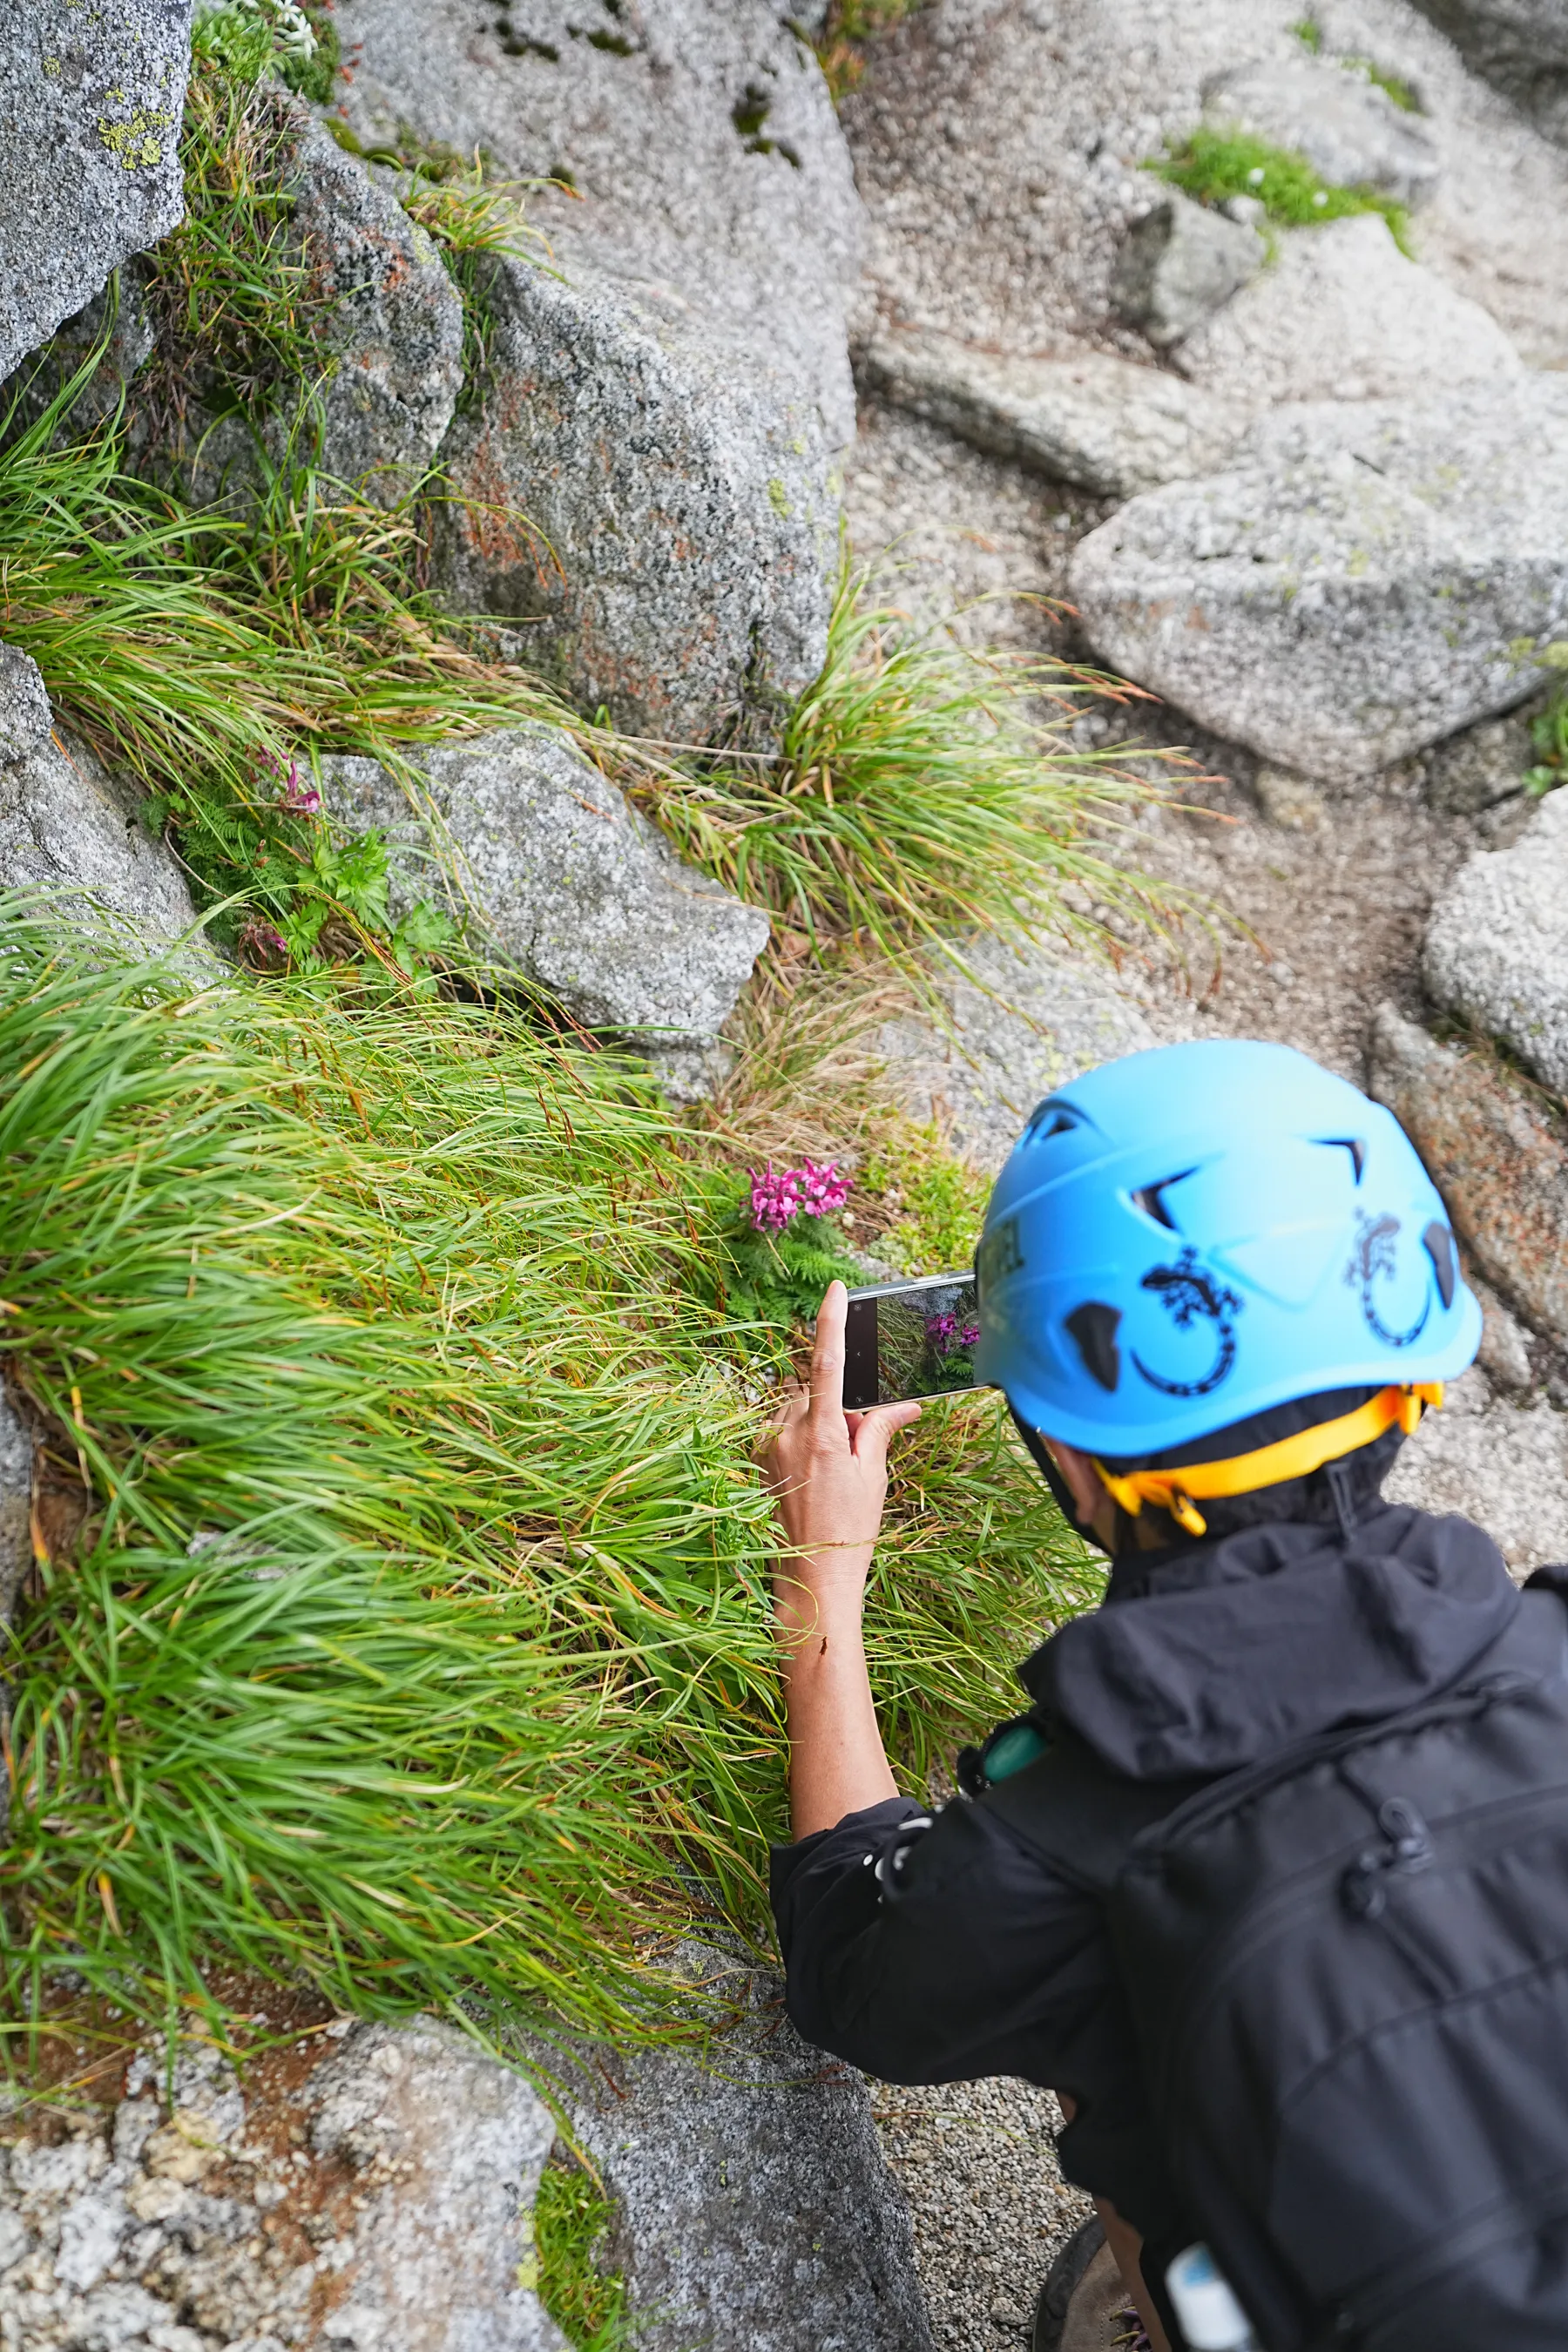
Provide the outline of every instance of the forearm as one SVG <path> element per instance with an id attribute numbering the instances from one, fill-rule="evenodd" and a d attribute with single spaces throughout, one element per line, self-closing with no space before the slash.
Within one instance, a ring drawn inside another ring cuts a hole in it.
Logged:
<path id="1" fill-rule="evenodd" d="M 884 1751 L 875 1713 L 864 1647 L 859 1591 L 819 1594 L 789 1578 L 787 1570 L 781 1571 L 777 1604 L 786 1701 L 793 1832 L 796 1841 L 898 1793 Z"/>

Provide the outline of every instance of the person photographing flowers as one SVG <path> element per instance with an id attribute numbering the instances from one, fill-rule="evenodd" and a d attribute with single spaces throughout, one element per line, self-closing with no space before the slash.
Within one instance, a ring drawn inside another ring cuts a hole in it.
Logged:
<path id="1" fill-rule="evenodd" d="M 919 1405 L 843 1411 L 844 1290 L 824 1299 L 808 1382 L 784 1403 L 765 1454 L 781 1529 L 775 1604 L 787 1706 L 794 1841 L 773 1854 L 773 1897 L 793 2020 L 808 2040 L 884 2079 L 924 2084 L 1012 2074 L 1059 2094 L 1062 2168 L 1098 2205 L 1041 2290 L 1036 2352 L 1110 2347 L 1130 2296 L 1153 2347 L 1458 2352 L 1568 2343 L 1568 1570 L 1542 1570 L 1521 1595 L 1479 1528 L 1384 1501 L 1382 1485 L 1402 1443 L 1477 1352 L 1481 1323 L 1440 1198 L 1392 1115 L 1300 1055 L 1266 1044 L 1213 1041 L 1128 1056 L 1068 1085 L 1037 1109 L 993 1192 L 980 1251 L 976 1378 L 1004 1391 L 1022 1444 L 1110 1569 L 1101 1607 L 1052 1633 L 1019 1671 L 1028 1706 L 958 1763 L 963 1793 L 937 1809 L 900 1792 L 880 1740 L 861 1633 L 862 1597 L 884 1507 L 889 1444 Z"/>

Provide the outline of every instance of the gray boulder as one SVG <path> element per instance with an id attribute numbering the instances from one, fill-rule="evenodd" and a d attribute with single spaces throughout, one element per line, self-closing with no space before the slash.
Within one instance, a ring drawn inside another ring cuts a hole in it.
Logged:
<path id="1" fill-rule="evenodd" d="M 355 2260 L 343 2295 L 321 2333 L 339 2344 L 397 2346 L 397 2352 L 569 2352 L 565 2340 L 519 2273 L 530 2251 L 528 2218 L 554 2133 L 553 2118 L 530 2086 L 451 2027 L 423 2020 L 412 2028 L 358 2026 L 337 2056 L 315 2069 L 309 2086 L 310 2147 L 319 2159 L 349 2167 L 362 2186 L 353 2239 Z"/>
<path id="2" fill-rule="evenodd" d="M 358 62 L 344 104 L 364 144 L 440 142 L 467 155 L 482 147 L 496 172 L 569 182 L 531 199 L 531 215 L 551 238 L 550 265 L 495 264 L 483 296 L 496 316 L 489 373 L 475 412 L 458 422 L 444 453 L 451 487 L 438 557 L 439 584 L 463 608 L 531 619 L 530 653 L 587 709 L 605 703 L 621 726 L 659 737 L 711 741 L 741 726 L 762 734 L 821 666 L 837 546 L 837 491 L 831 459 L 855 432 L 844 309 L 857 272 L 861 220 L 847 154 L 815 56 L 764 0 L 658 0 L 595 21 L 560 0 L 521 0 L 479 25 L 464 0 L 410 10 L 404 0 L 346 0 L 335 21 Z"/>
<path id="3" fill-rule="evenodd" d="M 984 936 L 965 946 L 971 977 L 955 974 L 940 983 L 946 1018 L 941 1030 L 911 1015 L 884 1025 L 878 1043 L 902 1108 L 919 1121 L 940 1120 L 952 1150 L 986 1175 L 997 1173 L 1040 1099 L 1089 1067 L 1152 1046 L 1157 1040 L 1130 988 L 1119 986 L 1108 965 L 1056 943 L 1022 950 Z"/>
<path id="4" fill-rule="evenodd" d="M 159 953 L 193 930 L 196 919 L 184 877 L 168 847 L 148 837 L 130 801 L 116 788 L 86 746 L 71 740 L 68 750 L 52 739 L 49 704 L 35 664 L 14 648 L 0 646 L 0 889 L 38 889 L 48 909 L 71 919 L 104 922 L 136 952 Z M 182 948 L 181 961 L 193 971 L 216 975 L 219 968 L 211 950 L 197 937 Z"/>
<path id="5" fill-rule="evenodd" d="M 165 236 L 183 216 L 183 179 L 176 152 L 189 59 L 189 0 L 119 0 L 100 9 L 83 9 L 78 0 L 12 0 L 0 45 L 0 116 L 7 131 L 0 158 L 0 380 L 103 286 L 118 262 Z"/>
<path id="6" fill-rule="evenodd" d="M 1452 40 L 1468 66 L 1513 100 L 1547 135 L 1568 144 L 1568 16 L 1559 0 L 1415 0 L 1415 7 Z"/>
<path id="7" fill-rule="evenodd" d="M 1259 59 L 1223 72 L 1205 85 L 1205 113 L 1215 127 L 1241 130 L 1274 146 L 1303 154 L 1323 182 L 1331 186 L 1369 187 L 1414 207 L 1432 195 L 1439 175 L 1438 150 L 1421 118 L 1400 109 L 1384 89 L 1344 68 L 1301 51 L 1296 56 Z"/>
<path id="8" fill-rule="evenodd" d="M 1423 950 L 1423 975 L 1433 1000 L 1484 1034 L 1502 1040 L 1555 1093 L 1568 1096 L 1568 793 L 1550 793 L 1521 837 L 1506 849 L 1475 852 L 1438 898 L 1429 919 Z"/>
<path id="9" fill-rule="evenodd" d="M 1568 1346 L 1568 1153 L 1562 1125 L 1533 1089 L 1508 1072 L 1493 1055 L 1436 1043 L 1426 1031 L 1385 1004 L 1374 1018 L 1370 1042 L 1369 1090 L 1396 1115 L 1434 1177 L 1469 1258 L 1535 1328 Z"/>
<path id="10" fill-rule="evenodd" d="M 1129 228 L 1111 281 L 1111 304 L 1119 317 L 1140 331 L 1158 350 L 1174 347 L 1225 305 L 1262 267 L 1268 250 L 1257 227 L 1196 203 L 1175 189 L 1163 188 L 1142 215 Z"/>
<path id="11" fill-rule="evenodd" d="M 1568 618 L 1568 383 L 1531 375 L 1463 389 L 1424 404 L 1315 404 L 1283 409 L 1257 422 L 1229 471 L 1142 494 L 1079 544 L 1068 586 L 1094 649 L 1112 667 L 1265 759 L 1330 782 L 1353 782 L 1525 698 L 1545 675 L 1533 655 L 1555 643 Z"/>
<path id="12" fill-rule="evenodd" d="M 484 396 L 453 428 L 442 455 L 448 492 L 437 509 L 437 579 L 456 606 L 527 622 L 523 655 L 584 709 L 605 706 L 621 728 L 667 740 L 706 741 L 766 729 L 822 667 L 837 549 L 837 496 L 813 402 L 691 322 L 686 304 L 655 285 L 632 292 L 576 268 L 570 282 L 516 259 L 491 264 L 484 287 L 492 323 Z"/>
<path id="13" fill-rule="evenodd" d="M 1222 394 L 1199 391 L 1170 373 L 1097 352 L 1059 359 L 1007 358 L 975 350 L 939 334 L 912 332 L 879 335 L 867 346 L 859 366 L 864 382 L 884 399 L 947 428 L 977 447 L 1100 496 L 1121 499 L 1163 483 L 1209 472 L 1226 462 L 1247 426 L 1249 413 Z"/>
<path id="14" fill-rule="evenodd" d="M 721 1954 L 689 1955 L 692 1964 L 742 2007 L 741 2024 L 714 2043 L 706 2060 L 671 2053 L 584 2053 L 563 2077 L 573 2129 L 621 2208 L 610 2263 L 627 2276 L 638 2343 L 652 2352 L 930 2352 L 931 2337 L 917 2277 L 908 2208 L 880 2154 L 864 2078 L 802 2042 L 785 2017 L 780 1980 L 734 1969 Z"/>
<path id="15" fill-rule="evenodd" d="M 1283 236 L 1275 262 L 1183 344 L 1179 364 L 1194 382 L 1220 393 L 1244 383 L 1258 404 L 1310 400 L 1422 399 L 1470 381 L 1504 382 L 1522 375 L 1522 362 L 1509 338 L 1486 310 L 1403 254 L 1381 215 L 1363 214 Z"/>
<path id="16" fill-rule="evenodd" d="M 854 410 L 843 315 L 858 271 L 862 220 L 847 152 L 815 56 L 766 0 L 644 0 L 637 7 L 577 9 L 565 0 L 519 0 L 478 17 L 465 0 L 342 0 L 334 18 L 354 70 L 343 100 L 351 124 L 368 147 L 439 142 L 465 157 L 482 148 L 496 173 L 565 182 L 535 194 L 529 206 L 569 279 L 659 297 L 698 340 L 717 335 L 736 364 L 757 363 L 818 410 L 821 435 L 831 448 L 853 439 Z"/>
<path id="17" fill-rule="evenodd" d="M 210 2041 L 176 2044 L 171 2069 L 156 2042 L 131 2058 L 121 2097 L 72 2137 L 25 2137 L 0 2157 L 0 2300 L 18 2346 L 97 2347 L 107 2352 L 196 2352 L 201 2346 L 330 2352 L 569 2352 L 563 2338 L 518 2274 L 531 2257 L 529 2216 L 554 2123 L 529 2085 L 449 2026 L 423 2019 L 406 2029 L 351 2025 L 331 2022 L 309 2048 L 317 2062 L 305 2072 L 250 2068 L 242 2082 Z"/>
<path id="18" fill-rule="evenodd" d="M 0 1382 L 0 1627 L 8 1623 L 20 1584 L 31 1563 L 30 1515 L 32 1486 L 33 1444 L 31 1431 L 5 1387 Z M 0 1783 L 0 1823 L 3 1827 L 6 1783 Z"/>
<path id="19" fill-rule="evenodd" d="M 290 172 L 294 232 L 315 285 L 334 308 L 330 372 L 320 394 L 321 463 L 328 474 L 364 486 L 373 499 L 393 504 L 425 474 L 450 424 L 462 383 L 463 319 L 460 300 L 434 243 L 380 184 L 317 123 L 303 129 Z"/>
<path id="20" fill-rule="evenodd" d="M 769 934 L 769 919 L 679 861 L 656 830 L 563 736 L 542 726 L 525 726 L 435 749 L 426 754 L 414 798 L 374 760 L 336 756 L 321 763 L 326 813 L 357 828 L 378 827 L 395 852 L 395 913 L 420 896 L 444 899 L 460 921 L 467 916 L 496 956 L 551 992 L 584 1024 L 699 1049 L 711 1041 L 729 1014 Z"/>

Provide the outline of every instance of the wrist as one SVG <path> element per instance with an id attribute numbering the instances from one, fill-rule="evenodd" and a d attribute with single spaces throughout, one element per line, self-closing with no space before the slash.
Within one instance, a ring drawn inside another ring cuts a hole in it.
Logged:
<path id="1" fill-rule="evenodd" d="M 775 1629 L 782 1642 L 790 1649 L 805 1645 L 814 1636 L 843 1638 L 849 1633 L 858 1638 L 862 1622 L 866 1580 L 870 1562 L 870 1546 L 849 1556 L 841 1551 L 823 1559 L 810 1554 L 778 1564 L 773 1581 Z"/>

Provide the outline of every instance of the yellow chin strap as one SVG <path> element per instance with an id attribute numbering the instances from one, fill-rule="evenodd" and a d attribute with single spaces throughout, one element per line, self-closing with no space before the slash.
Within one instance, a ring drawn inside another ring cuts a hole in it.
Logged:
<path id="1" fill-rule="evenodd" d="M 1198 1501 L 1237 1496 L 1306 1475 L 1373 1442 L 1396 1423 L 1409 1435 L 1417 1428 L 1425 1407 L 1441 1408 L 1444 1397 L 1443 1382 L 1387 1387 L 1356 1411 L 1249 1453 L 1230 1459 L 1170 1470 L 1142 1470 L 1117 1476 L 1097 1461 L 1094 1465 L 1107 1491 L 1130 1516 L 1138 1517 L 1146 1501 L 1166 1510 L 1188 1534 L 1202 1537 L 1207 1523 L 1195 1506 Z"/>

